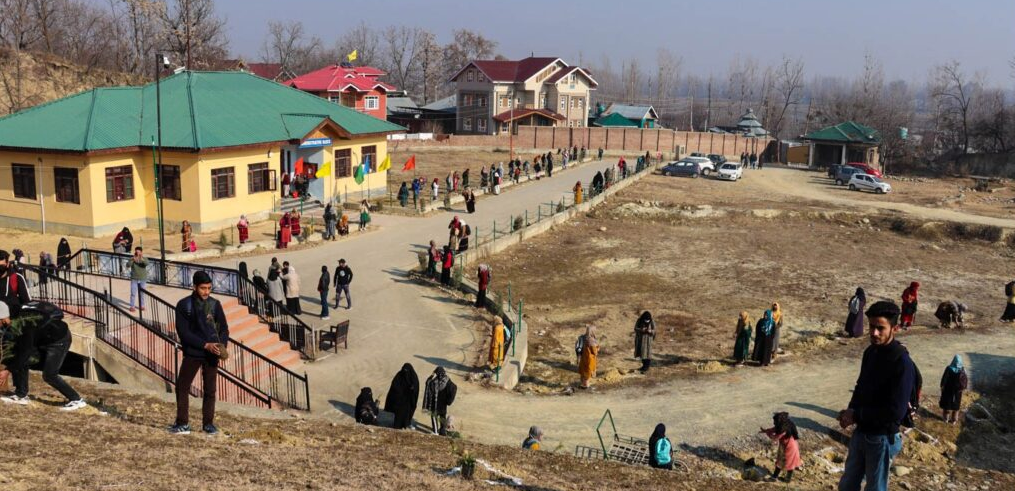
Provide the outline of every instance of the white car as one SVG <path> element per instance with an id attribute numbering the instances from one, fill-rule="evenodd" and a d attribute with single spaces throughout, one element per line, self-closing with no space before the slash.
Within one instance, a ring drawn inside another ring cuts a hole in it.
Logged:
<path id="1" fill-rule="evenodd" d="M 721 180 L 737 181 L 743 177 L 743 170 L 741 165 L 733 163 L 724 163 L 719 168 L 717 172 L 717 178 Z"/>
<path id="2" fill-rule="evenodd" d="M 849 190 L 872 191 L 878 194 L 883 194 L 891 191 L 891 185 L 872 175 L 860 173 L 857 173 L 852 176 L 848 183 Z"/>
<path id="3" fill-rule="evenodd" d="M 707 177 L 716 170 L 714 162 L 710 159 L 706 157 L 702 157 L 688 156 L 690 157 L 685 157 L 680 160 L 682 162 L 697 163 L 699 166 L 702 177 Z"/>

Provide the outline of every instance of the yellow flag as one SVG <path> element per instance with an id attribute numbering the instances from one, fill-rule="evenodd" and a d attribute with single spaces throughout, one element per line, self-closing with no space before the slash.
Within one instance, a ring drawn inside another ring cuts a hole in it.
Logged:
<path id="1" fill-rule="evenodd" d="M 358 54 L 357 50 L 353 50 L 352 52 L 347 55 L 347 60 L 351 62 L 356 60 L 358 56 Z"/>
<path id="2" fill-rule="evenodd" d="M 321 165 L 314 176 L 318 178 L 323 178 L 329 176 L 331 173 L 331 162 L 326 162 L 322 166 Z"/>
<path id="3" fill-rule="evenodd" d="M 378 166 L 377 171 L 385 171 L 391 168 L 391 163 L 390 154 L 388 154 L 382 163 Z"/>

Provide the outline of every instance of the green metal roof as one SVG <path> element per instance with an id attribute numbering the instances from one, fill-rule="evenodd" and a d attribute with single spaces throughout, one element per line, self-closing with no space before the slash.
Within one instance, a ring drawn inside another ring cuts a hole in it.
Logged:
<path id="1" fill-rule="evenodd" d="M 880 137 L 877 131 L 872 128 L 866 126 L 852 121 L 847 121 L 834 126 L 827 127 L 808 134 L 802 138 L 806 140 L 812 140 L 829 141 L 847 143 L 880 144 Z"/>
<path id="2" fill-rule="evenodd" d="M 188 71 L 173 75 L 161 81 L 162 141 L 164 147 L 194 150 L 300 139 L 328 119 L 353 136 L 404 131 L 403 127 L 358 112 L 305 92 L 244 72 L 198 72 Z M 120 87 L 98 88 L 70 96 L 25 110 L 0 119 L 0 147 L 70 151 L 90 151 L 149 145 L 156 133 L 156 89 L 154 83 L 140 87 Z"/>
<path id="3" fill-rule="evenodd" d="M 603 127 L 638 127 L 638 121 L 633 121 L 616 112 L 615 112 L 603 117 L 594 120 L 593 125 Z"/>

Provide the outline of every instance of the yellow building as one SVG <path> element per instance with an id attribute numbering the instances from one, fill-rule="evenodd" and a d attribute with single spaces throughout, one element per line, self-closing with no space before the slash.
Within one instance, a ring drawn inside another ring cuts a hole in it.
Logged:
<path id="1" fill-rule="evenodd" d="M 324 202 L 344 201 L 386 192 L 386 170 L 379 170 L 387 156 L 386 136 L 403 128 L 251 74 L 240 72 L 183 72 L 164 79 L 160 84 L 162 149 L 161 191 L 167 230 L 176 228 L 187 219 L 198 233 L 232 226 L 243 213 L 253 222 L 281 208 L 283 175 L 301 171 L 309 177 L 308 199 Z M 157 137 L 156 86 L 98 88 L 22 111 L 0 120 L 0 226 L 87 236 L 108 235 L 124 227 L 141 228 L 157 225 L 156 175 L 153 143 Z"/>

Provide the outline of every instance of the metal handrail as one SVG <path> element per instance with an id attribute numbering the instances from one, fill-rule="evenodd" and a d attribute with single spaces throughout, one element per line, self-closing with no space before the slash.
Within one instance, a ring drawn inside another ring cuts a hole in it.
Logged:
<path id="1" fill-rule="evenodd" d="M 114 304 L 108 297 L 108 293 L 102 293 L 71 282 L 30 265 L 23 265 L 27 280 L 35 287 L 38 298 L 55 304 L 68 313 L 92 322 L 96 327 L 96 337 L 158 376 L 168 384 L 175 385 L 180 363 L 181 346 L 176 341 Z M 218 376 L 222 390 L 216 392 L 220 400 L 264 407 L 271 407 L 271 399 L 246 385 L 231 374 L 220 370 Z M 190 393 L 195 396 L 201 396 L 203 390 L 199 379 L 197 384 L 192 385 Z M 125 342 L 123 338 L 141 341 L 137 343 Z"/>
<path id="2" fill-rule="evenodd" d="M 279 334 L 280 339 L 289 343 L 292 349 L 300 351 L 303 355 L 312 360 L 316 358 L 316 351 L 315 334 L 313 329 L 298 317 L 292 314 L 284 304 L 269 297 L 266 292 L 261 290 L 248 278 L 240 276 L 238 283 L 238 296 L 239 302 L 257 315 L 260 320 L 269 326 L 272 331 Z"/>
<path id="3" fill-rule="evenodd" d="M 308 378 L 306 374 L 302 376 L 253 350 L 237 340 L 233 339 L 228 344 L 229 358 L 219 364 L 221 369 L 226 371 L 245 383 L 283 405 L 290 408 L 310 411 L 310 402 Z M 171 304 L 143 289 L 138 289 L 147 304 L 146 310 L 141 311 L 139 318 L 143 319 L 147 317 L 152 326 L 171 338 L 179 340 L 175 329 L 176 323 L 176 309 Z"/>

